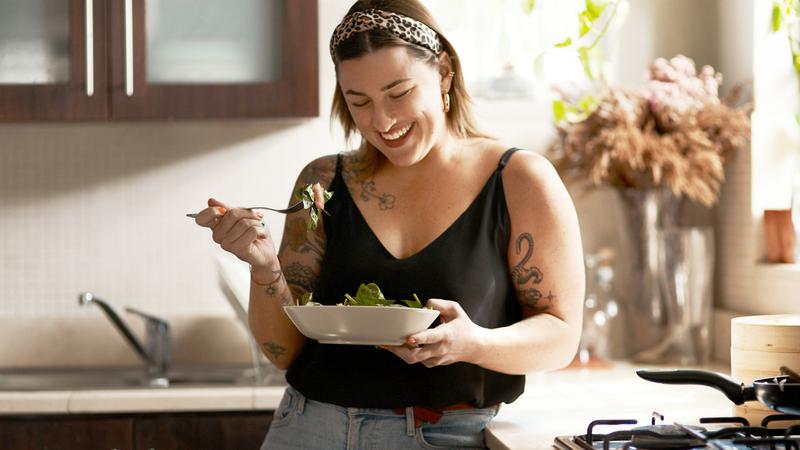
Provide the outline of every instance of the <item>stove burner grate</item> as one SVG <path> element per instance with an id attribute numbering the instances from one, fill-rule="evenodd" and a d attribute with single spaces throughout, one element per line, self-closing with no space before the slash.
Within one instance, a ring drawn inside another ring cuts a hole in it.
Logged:
<path id="1" fill-rule="evenodd" d="M 787 428 L 766 428 L 771 422 L 791 420 L 799 420 L 800 416 L 777 414 L 763 419 L 761 427 L 751 426 L 746 419 L 739 417 L 722 417 L 700 418 L 700 424 L 720 424 L 724 427 L 711 431 L 702 427 L 678 424 L 655 424 L 655 418 L 664 419 L 664 415 L 653 413 L 652 424 L 624 430 L 617 430 L 606 433 L 597 433 L 595 429 L 601 426 L 635 425 L 639 422 L 633 419 L 623 420 L 595 420 L 590 423 L 584 435 L 557 437 L 555 443 L 556 448 L 563 449 L 605 450 L 634 449 L 642 450 L 677 449 L 698 449 L 702 448 L 721 449 L 759 449 L 782 450 L 800 450 L 800 426 L 795 425 Z M 737 425 L 728 427 L 724 424 Z"/>

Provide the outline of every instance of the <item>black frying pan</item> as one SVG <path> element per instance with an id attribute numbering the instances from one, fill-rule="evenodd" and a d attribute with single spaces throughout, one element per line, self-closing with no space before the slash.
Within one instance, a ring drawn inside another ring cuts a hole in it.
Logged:
<path id="1" fill-rule="evenodd" d="M 800 383 L 791 381 L 789 376 L 784 375 L 757 379 L 749 386 L 728 376 L 715 372 L 696 370 L 647 370 L 641 369 L 636 371 L 638 376 L 649 381 L 666 384 L 690 384 L 703 385 L 715 388 L 723 393 L 736 405 L 740 405 L 747 401 L 757 400 L 768 407 L 787 414 L 800 415 Z"/>

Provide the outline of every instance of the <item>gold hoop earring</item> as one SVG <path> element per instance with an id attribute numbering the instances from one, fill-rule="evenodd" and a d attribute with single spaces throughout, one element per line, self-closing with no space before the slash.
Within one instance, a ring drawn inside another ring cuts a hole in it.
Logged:
<path id="1" fill-rule="evenodd" d="M 444 93 L 443 94 L 443 110 L 446 114 L 450 111 L 451 107 L 451 100 L 449 95 L 450 94 L 446 92 Z"/>

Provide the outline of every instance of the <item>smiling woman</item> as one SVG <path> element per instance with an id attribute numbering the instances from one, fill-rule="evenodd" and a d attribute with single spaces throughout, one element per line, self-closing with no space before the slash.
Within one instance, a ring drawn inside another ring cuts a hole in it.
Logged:
<path id="1" fill-rule="evenodd" d="M 458 55 L 426 9 L 416 0 L 356 1 L 333 32 L 329 48 L 338 79 L 332 110 L 348 137 L 360 134 L 362 144 L 353 151 L 325 156 L 309 163 L 297 179 L 297 187 L 319 181 L 325 190 L 334 192 L 317 229 L 302 230 L 297 221 L 305 212 L 288 213 L 283 243 L 276 253 L 270 235 L 253 215 L 213 201 L 198 217 L 198 223 L 213 228 L 214 240 L 252 266 L 249 314 L 251 330 L 270 360 L 287 371 L 288 389 L 265 440 L 263 449 L 346 447 L 396 449 L 443 447 L 484 448 L 483 431 L 502 403 L 511 403 L 524 391 L 526 373 L 561 368 L 573 358 L 579 340 L 584 282 L 580 232 L 572 201 L 552 166 L 541 156 L 514 148 L 482 133 L 473 117 Z M 321 305 L 335 305 L 363 283 L 377 283 L 388 298 L 402 298 L 412 291 L 440 316 L 432 327 L 407 336 L 401 345 L 379 346 L 324 343 L 301 335 L 282 307 L 310 292 Z"/>

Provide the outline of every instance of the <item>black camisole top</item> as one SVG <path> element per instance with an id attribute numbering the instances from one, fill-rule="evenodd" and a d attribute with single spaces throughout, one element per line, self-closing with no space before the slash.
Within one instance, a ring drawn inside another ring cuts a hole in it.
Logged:
<path id="1" fill-rule="evenodd" d="M 387 298 L 409 298 L 415 292 L 424 304 L 429 297 L 457 301 L 475 324 L 488 328 L 498 328 L 512 324 L 522 319 L 508 264 L 507 252 L 510 236 L 510 222 L 503 189 L 502 171 L 511 155 L 518 149 L 513 148 L 506 151 L 477 197 L 454 223 L 425 248 L 407 258 L 396 259 L 380 242 L 358 209 L 342 177 L 342 156 L 338 157 L 335 176 L 329 189 L 334 195 L 325 206 L 330 215 L 324 218 L 327 245 L 314 300 L 326 304 L 342 303 L 345 292 L 354 295 L 361 283 L 376 282 Z M 508 375 L 463 362 L 429 368 L 420 363 L 410 365 L 389 351 L 366 345 L 321 344 L 308 338 L 303 349 L 286 373 L 287 382 L 308 398 L 345 407 L 376 408 L 394 408 L 410 406 L 440 408 L 468 401 L 480 408 L 515 400 L 524 390 L 525 376 Z"/>

